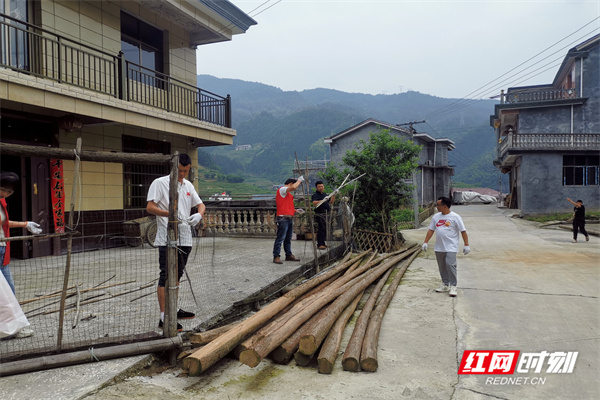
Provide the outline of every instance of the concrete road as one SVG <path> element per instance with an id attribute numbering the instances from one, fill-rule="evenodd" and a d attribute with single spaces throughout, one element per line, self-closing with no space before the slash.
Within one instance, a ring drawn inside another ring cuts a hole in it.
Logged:
<path id="1" fill-rule="evenodd" d="M 563 230 L 538 229 L 537 224 L 510 217 L 511 211 L 483 205 L 479 206 L 455 206 L 451 209 L 463 216 L 470 238 L 471 254 L 458 256 L 459 290 L 456 298 L 434 292 L 440 281 L 432 248 L 417 258 L 407 272 L 384 318 L 379 345 L 379 370 L 374 373 L 350 373 L 342 370 L 339 357 L 332 375 L 319 375 L 314 367 L 297 367 L 293 361 L 284 367 L 265 360 L 254 369 L 233 360 L 222 360 L 200 377 L 188 377 L 179 369 L 171 369 L 155 374 L 139 374 L 85 397 L 89 399 L 302 399 L 516 399 L 600 399 L 599 366 L 600 331 L 598 295 L 600 291 L 600 239 L 592 236 L 589 242 L 570 243 L 571 234 Z M 572 373 L 547 373 L 545 363 L 541 372 L 515 373 L 511 375 L 457 375 L 458 367 L 465 350 L 518 350 L 525 353 L 579 352 Z M 408 239 L 422 243 L 427 227 L 403 233 Z M 340 353 L 344 348 L 351 332 L 347 328 Z"/>

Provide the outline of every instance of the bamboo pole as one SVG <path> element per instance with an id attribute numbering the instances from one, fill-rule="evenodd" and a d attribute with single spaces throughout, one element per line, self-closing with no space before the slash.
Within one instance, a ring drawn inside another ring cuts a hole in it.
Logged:
<path id="1" fill-rule="evenodd" d="M 393 265 L 397 264 L 397 255 L 389 261 L 357 277 L 340 287 L 333 290 L 328 290 L 311 304 L 298 312 L 290 319 L 274 334 L 265 337 L 251 349 L 246 350 L 241 353 L 240 358 L 241 362 L 252 367 L 256 366 L 261 360 L 279 345 L 306 321 L 318 310 L 342 294 L 347 293 L 354 292 L 354 295 L 363 290 Z"/>
<path id="2" fill-rule="evenodd" d="M 336 321 L 326 338 L 317 357 L 318 367 L 318 372 L 324 374 L 331 374 L 333 370 L 333 366 L 337 357 L 341 342 L 344 330 L 348 321 L 351 317 L 356 309 L 361 298 L 364 292 L 360 292 L 344 311 Z"/>
<path id="3" fill-rule="evenodd" d="M 185 370 L 187 370 L 189 375 L 196 376 L 205 371 L 216 362 L 224 357 L 230 352 L 249 335 L 266 323 L 273 316 L 303 294 L 340 272 L 342 272 L 352 264 L 351 260 L 334 267 L 296 287 L 271 303 L 247 319 L 194 353 L 188 357 L 184 359 L 183 364 Z"/>
<path id="4" fill-rule="evenodd" d="M 401 279 L 408 267 L 420 252 L 418 248 L 408 259 L 404 261 L 402 265 L 396 273 L 393 280 L 372 313 L 365 335 L 363 342 L 360 359 L 360 365 L 363 371 L 374 372 L 378 369 L 377 352 L 379 334 L 384 314 L 396 291 Z"/>
<path id="5" fill-rule="evenodd" d="M 67 251 L 64 276 L 63 281 L 63 287 L 60 306 L 58 331 L 57 332 L 57 351 L 61 352 L 62 346 L 63 328 L 66 298 L 71 265 L 72 245 L 72 235 L 68 235 L 67 240 Z M 74 170 L 69 217 L 68 224 L 68 229 L 73 232 L 73 217 L 75 205 L 76 194 L 79 183 L 80 161 L 79 155 L 81 154 L 82 140 L 80 136 L 76 142 Z"/>
<path id="6" fill-rule="evenodd" d="M 342 359 L 342 365 L 344 370 L 349 371 L 356 372 L 360 370 L 360 354 L 365 333 L 371 313 L 382 289 L 392 271 L 392 268 L 379 281 L 373 290 L 364 306 L 358 318 Z"/>

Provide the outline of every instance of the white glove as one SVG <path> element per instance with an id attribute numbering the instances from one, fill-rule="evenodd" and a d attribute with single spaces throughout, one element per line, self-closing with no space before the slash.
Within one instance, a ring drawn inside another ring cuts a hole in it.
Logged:
<path id="1" fill-rule="evenodd" d="M 300 215 L 305 213 L 305 210 L 304 210 L 300 208 L 298 209 L 296 209 L 296 213 Z"/>
<path id="2" fill-rule="evenodd" d="M 334 196 L 339 193 L 339 189 L 335 189 L 330 195 L 330 196 Z"/>
<path id="3" fill-rule="evenodd" d="M 463 249 L 463 254 L 466 255 L 470 253 L 470 247 L 468 246 L 464 246 Z"/>
<path id="4" fill-rule="evenodd" d="M 427 243 L 423 243 L 422 248 L 423 251 L 426 252 L 428 248 L 428 244 Z"/>
<path id="5" fill-rule="evenodd" d="M 297 179 L 297 181 L 302 182 L 306 181 L 305 180 L 303 176 L 299 176 Z"/>
<path id="6" fill-rule="evenodd" d="M 195 226 L 202 220 L 202 216 L 200 213 L 196 213 L 192 215 L 185 221 L 191 226 Z"/>
<path id="7" fill-rule="evenodd" d="M 31 221 L 28 221 L 26 227 L 26 229 L 30 232 L 34 234 L 39 234 L 43 231 L 42 230 L 39 224 L 35 222 Z"/>

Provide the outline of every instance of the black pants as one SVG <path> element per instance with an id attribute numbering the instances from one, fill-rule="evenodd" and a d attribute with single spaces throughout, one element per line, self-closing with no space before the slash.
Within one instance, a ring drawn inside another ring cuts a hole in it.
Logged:
<path id="1" fill-rule="evenodd" d="M 585 229 L 585 220 L 575 220 L 574 218 L 573 223 L 573 239 L 577 241 L 578 230 L 586 237 L 589 235 Z"/>
<path id="2" fill-rule="evenodd" d="M 317 246 L 320 246 L 325 245 L 326 238 L 327 232 L 327 220 L 326 213 L 315 213 L 315 221 L 316 221 L 318 225 L 317 240 Z"/>

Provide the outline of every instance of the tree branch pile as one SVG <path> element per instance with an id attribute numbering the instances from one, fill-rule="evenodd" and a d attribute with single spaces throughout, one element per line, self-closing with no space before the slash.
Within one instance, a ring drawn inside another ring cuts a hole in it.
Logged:
<path id="1" fill-rule="evenodd" d="M 255 367 L 267 356 L 277 363 L 288 363 L 293 357 L 299 365 L 305 366 L 317 359 L 320 373 L 331 373 L 338 354 L 343 333 L 365 292 L 376 282 L 357 322 L 343 361 L 344 369 L 352 371 L 365 370 L 374 372 L 377 368 L 377 345 L 380 327 L 385 312 L 405 271 L 420 251 L 418 245 L 387 254 L 373 254 L 369 257 L 369 250 L 350 258 L 346 257 L 339 264 L 308 280 L 271 303 L 247 319 L 220 331 L 191 335 L 192 342 L 207 344 L 183 359 L 183 367 L 192 376 L 199 375 L 229 353 L 248 366 Z M 395 268 L 397 273 L 377 303 L 384 286 Z M 195 335 L 202 335 L 202 339 Z"/>

